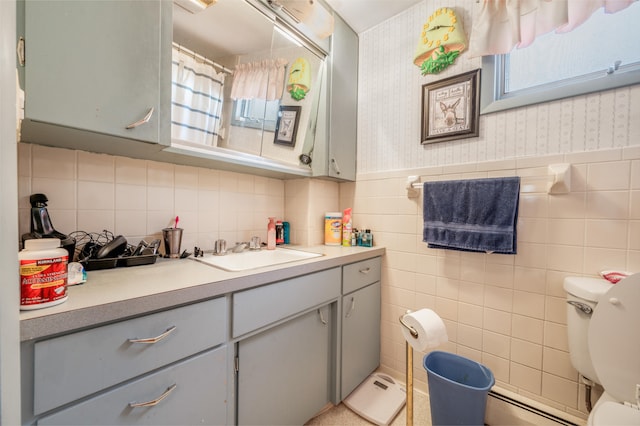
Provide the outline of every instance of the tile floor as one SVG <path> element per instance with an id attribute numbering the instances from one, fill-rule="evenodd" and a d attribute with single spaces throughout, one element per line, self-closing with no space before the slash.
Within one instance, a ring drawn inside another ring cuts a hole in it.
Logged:
<path id="1" fill-rule="evenodd" d="M 335 406 L 330 409 L 311 419 L 306 425 L 314 425 L 339 426 L 337 425 L 364 426 L 374 424 L 361 417 L 349 409 L 344 404 L 340 403 L 339 405 Z M 414 425 L 431 426 L 431 420 L 427 396 L 420 392 L 414 390 L 413 419 Z M 406 404 L 391 423 L 391 426 L 397 426 L 406 425 Z"/>

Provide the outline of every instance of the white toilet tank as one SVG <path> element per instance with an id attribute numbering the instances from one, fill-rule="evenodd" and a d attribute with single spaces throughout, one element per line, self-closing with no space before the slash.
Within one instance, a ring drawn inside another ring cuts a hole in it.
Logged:
<path id="1" fill-rule="evenodd" d="M 589 352 L 587 336 L 592 312 L 602 296 L 614 285 L 602 278 L 582 277 L 566 277 L 564 281 L 564 288 L 567 293 L 567 320 L 570 357 L 573 367 L 583 376 L 595 382 L 600 383 L 592 363 Z"/>

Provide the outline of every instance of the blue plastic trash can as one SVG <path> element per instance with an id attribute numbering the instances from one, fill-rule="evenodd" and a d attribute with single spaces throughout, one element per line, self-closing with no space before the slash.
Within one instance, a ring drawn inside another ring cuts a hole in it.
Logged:
<path id="1" fill-rule="evenodd" d="M 470 359 L 451 353 L 439 351 L 434 351 L 425 356 L 423 362 L 427 372 L 432 423 L 434 426 L 447 425 L 483 425 L 485 415 L 488 392 L 495 382 L 493 374 L 487 367 Z"/>

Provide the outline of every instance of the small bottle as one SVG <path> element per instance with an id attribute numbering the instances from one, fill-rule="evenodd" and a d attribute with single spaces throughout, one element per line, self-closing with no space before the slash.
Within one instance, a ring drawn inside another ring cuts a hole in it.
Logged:
<path id="1" fill-rule="evenodd" d="M 352 221 L 352 208 L 348 208 L 343 211 L 342 230 L 342 246 L 351 246 Z"/>
<path id="2" fill-rule="evenodd" d="M 284 229 L 283 224 L 281 220 L 277 220 L 279 221 L 276 221 L 276 245 L 279 245 L 284 244 Z"/>
<path id="3" fill-rule="evenodd" d="M 267 249 L 270 250 L 274 250 L 276 247 L 276 227 L 275 218 L 273 217 L 269 217 L 268 229 L 267 234 Z"/>
<path id="4" fill-rule="evenodd" d="M 290 244 L 290 226 L 289 222 L 285 222 L 287 221 L 283 222 L 283 232 L 284 244 L 286 245 Z"/>
<path id="5" fill-rule="evenodd" d="M 370 230 L 366 229 L 363 234 L 362 237 L 362 246 L 367 247 L 372 247 L 373 245 L 373 236 Z"/>

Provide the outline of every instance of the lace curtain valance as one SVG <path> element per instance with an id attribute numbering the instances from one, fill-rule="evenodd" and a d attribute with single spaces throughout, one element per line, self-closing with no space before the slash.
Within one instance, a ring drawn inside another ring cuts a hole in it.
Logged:
<path id="1" fill-rule="evenodd" d="M 282 59 L 268 59 L 260 61 L 238 64 L 233 73 L 233 82 L 231 92 L 231 99 L 261 99 L 269 101 L 280 99 L 284 91 L 286 60 Z"/>
<path id="2" fill-rule="evenodd" d="M 515 47 L 522 48 L 531 44 L 537 36 L 554 31 L 558 33 L 569 32 L 586 21 L 595 11 L 602 7 L 606 13 L 615 13 L 626 8 L 636 0 L 484 0 L 481 9 L 474 19 L 471 35 L 470 46 L 470 56 L 474 57 L 509 53 Z"/>

